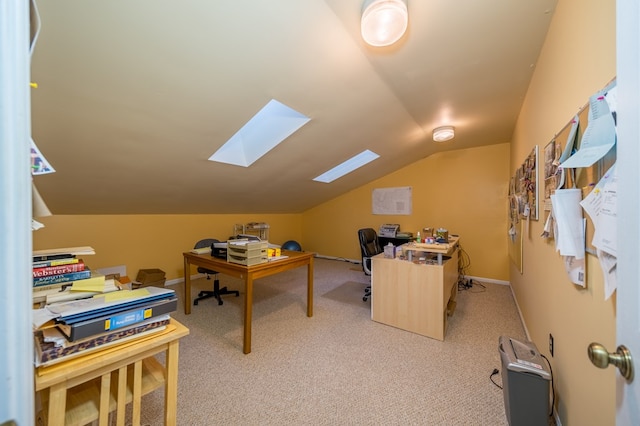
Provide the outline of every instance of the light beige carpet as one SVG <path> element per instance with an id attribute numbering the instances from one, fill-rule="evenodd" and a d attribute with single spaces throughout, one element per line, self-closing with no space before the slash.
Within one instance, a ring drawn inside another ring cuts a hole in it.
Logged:
<path id="1" fill-rule="evenodd" d="M 370 301 L 362 302 L 363 289 L 370 282 L 359 265 L 333 260 L 315 259 L 314 316 L 306 317 L 306 267 L 256 281 L 253 314 L 252 353 L 242 354 L 242 297 L 225 296 L 222 307 L 212 298 L 192 307 L 192 315 L 183 315 L 183 284 L 173 286 L 180 297 L 179 311 L 172 315 L 190 329 L 190 334 L 180 343 L 178 425 L 506 425 L 502 391 L 488 379 L 494 368 L 501 369 L 497 341 L 502 334 L 524 340 L 524 333 L 509 286 L 476 283 L 472 288 L 459 293 L 457 307 L 443 342 L 374 322 L 370 318 Z M 143 398 L 143 425 L 162 425 L 163 394 L 161 390 Z M 240 281 L 220 274 L 222 284 L 243 292 Z M 193 298 L 199 289 L 210 289 L 212 282 L 200 278 L 194 282 Z M 501 384 L 498 374 L 494 379 Z"/>

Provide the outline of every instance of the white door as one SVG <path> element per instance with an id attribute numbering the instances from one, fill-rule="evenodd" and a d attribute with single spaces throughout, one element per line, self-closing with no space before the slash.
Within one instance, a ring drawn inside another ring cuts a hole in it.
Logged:
<path id="1" fill-rule="evenodd" d="M 618 259 L 617 276 L 618 280 L 617 299 L 617 344 L 626 346 L 637 362 L 632 362 L 635 378 L 629 381 L 617 374 L 617 425 L 640 425 L 640 362 L 640 315 L 640 291 L 638 287 L 640 283 L 640 210 L 638 206 L 640 199 L 640 117 L 640 68 L 639 64 L 640 40 L 640 8 L 637 0 L 617 0 L 617 81 L 619 101 L 618 118 L 617 167 L 619 175 L 618 198 Z M 616 348 L 606 348 L 612 353 Z"/>

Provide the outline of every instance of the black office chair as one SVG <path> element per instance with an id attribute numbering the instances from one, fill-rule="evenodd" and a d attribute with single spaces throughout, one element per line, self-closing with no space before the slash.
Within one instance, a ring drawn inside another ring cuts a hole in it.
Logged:
<path id="1" fill-rule="evenodd" d="M 362 258 L 362 268 L 366 275 L 371 275 L 371 265 L 372 263 L 371 258 L 376 255 L 383 252 L 378 240 L 377 232 L 371 228 L 366 228 L 358 230 L 358 234 Z M 371 286 L 365 287 L 365 294 L 362 301 L 366 301 L 371 295 Z"/>
<path id="2" fill-rule="evenodd" d="M 219 280 L 216 271 L 210 270 L 202 267 L 198 267 L 196 272 L 206 274 L 206 278 L 209 280 L 213 274 L 214 278 L 214 285 L 212 291 L 200 291 L 197 298 L 194 301 L 194 306 L 198 306 L 198 301 L 214 297 L 218 300 L 218 305 L 223 305 L 222 295 L 233 294 L 237 297 L 239 296 L 239 291 L 228 290 L 227 287 L 220 288 Z M 220 242 L 216 239 L 204 239 L 199 241 L 195 244 L 194 248 L 198 248 L 211 247 L 213 251 L 213 244 Z"/>

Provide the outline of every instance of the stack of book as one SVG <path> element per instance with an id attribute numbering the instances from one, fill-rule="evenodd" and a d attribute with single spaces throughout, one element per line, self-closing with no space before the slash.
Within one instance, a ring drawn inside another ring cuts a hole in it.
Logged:
<path id="1" fill-rule="evenodd" d="M 43 308 L 34 310 L 35 363 L 37 367 L 53 364 L 92 352 L 138 339 L 161 330 L 170 323 L 170 313 L 177 309 L 177 299 L 174 290 L 155 287 L 147 287 L 134 290 L 124 290 L 98 295 L 87 299 L 75 300 L 47 305 Z"/>
<path id="2" fill-rule="evenodd" d="M 170 313 L 177 309 L 177 299 L 174 290 L 156 287 L 147 287 L 134 290 L 120 289 L 117 281 L 91 270 L 85 264 L 81 256 L 96 254 L 91 247 L 74 247 L 33 252 L 33 298 L 34 302 L 33 321 L 35 348 L 35 367 L 44 367 L 93 352 L 140 339 L 170 327 Z"/>
<path id="3" fill-rule="evenodd" d="M 92 247 L 72 247 L 57 249 L 34 251 L 33 258 L 33 303 L 46 304 L 89 297 L 96 294 L 118 290 L 119 288 L 115 280 L 107 280 L 105 276 L 90 270 L 79 256 L 83 255 L 96 254 Z"/>

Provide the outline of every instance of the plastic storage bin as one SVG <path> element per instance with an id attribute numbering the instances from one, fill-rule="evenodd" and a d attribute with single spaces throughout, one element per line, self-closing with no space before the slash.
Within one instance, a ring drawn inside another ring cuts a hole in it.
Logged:
<path id="1" fill-rule="evenodd" d="M 499 339 L 499 350 L 502 366 L 502 374 L 503 392 L 506 416 L 510 426 L 516 426 L 527 425 L 536 426 L 540 425 L 544 426 L 548 425 L 549 409 L 549 391 L 551 375 L 545 360 L 540 354 L 533 342 L 522 342 L 502 335 Z"/>

